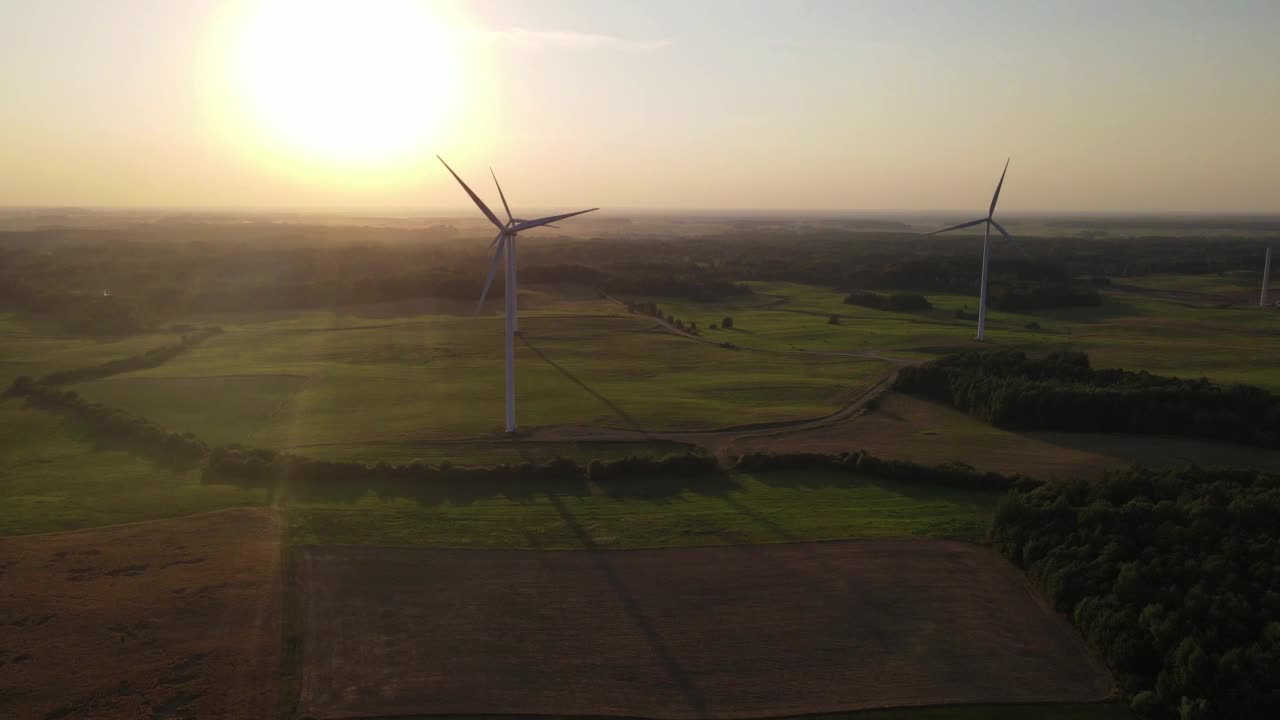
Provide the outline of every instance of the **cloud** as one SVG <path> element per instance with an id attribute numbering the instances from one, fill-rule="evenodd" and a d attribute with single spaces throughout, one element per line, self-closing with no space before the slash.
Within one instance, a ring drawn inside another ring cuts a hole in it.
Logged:
<path id="1" fill-rule="evenodd" d="M 522 28 L 510 28 L 502 30 L 478 30 L 477 32 L 493 43 L 527 49 L 608 50 L 627 52 L 649 52 L 663 49 L 673 45 L 671 40 L 640 41 L 616 37 L 608 35 L 556 30 L 533 30 Z"/>

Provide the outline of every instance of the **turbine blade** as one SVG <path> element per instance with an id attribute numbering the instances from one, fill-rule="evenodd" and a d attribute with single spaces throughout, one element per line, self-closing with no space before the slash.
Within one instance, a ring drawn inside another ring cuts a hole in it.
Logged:
<path id="1" fill-rule="evenodd" d="M 494 225 L 500 229 L 504 227 L 500 221 L 494 214 L 485 204 L 466 184 L 439 155 L 436 155 L 480 209 Z"/>
<path id="2" fill-rule="evenodd" d="M 590 209 L 548 217 L 517 224 L 512 230 L 517 232 L 528 229 L 541 226 L 548 225 L 557 221 L 565 219 L 597 210 L 599 208 L 592 208 Z"/>
<path id="3" fill-rule="evenodd" d="M 992 217 L 1000 194 L 1007 170 L 1011 157 L 1007 161 L 996 189 L 993 196 L 989 209 L 988 218 Z"/>
<path id="4" fill-rule="evenodd" d="M 494 240 L 498 245 L 490 265 L 482 291 L 481 295 L 474 314 L 478 315 L 483 306 L 493 279 L 501 260 L 506 246 L 505 237 L 501 232 Z"/>
<path id="5" fill-rule="evenodd" d="M 1025 257 L 1029 259 L 1030 256 L 1022 245 L 1016 241 L 1014 239 L 997 221 L 990 220 L 990 224 L 996 228 L 1006 240 L 1016 248 Z"/>
<path id="6" fill-rule="evenodd" d="M 492 168 L 490 169 L 494 180 L 498 190 L 505 210 L 508 216 L 509 221 L 515 221 L 508 205 L 501 187 Z"/>
<path id="7" fill-rule="evenodd" d="M 974 226 L 988 221 L 987 217 L 959 224 L 926 234 L 929 235 L 934 235 L 947 232 L 954 230 L 961 229 Z"/>

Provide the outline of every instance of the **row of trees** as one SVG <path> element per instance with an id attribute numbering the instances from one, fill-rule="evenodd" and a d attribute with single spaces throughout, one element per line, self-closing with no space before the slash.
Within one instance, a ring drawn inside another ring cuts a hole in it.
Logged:
<path id="1" fill-rule="evenodd" d="M 931 466 L 907 461 L 877 458 L 862 451 L 851 453 L 827 454 L 803 453 L 752 453 L 739 457 L 733 467 L 743 472 L 758 472 L 804 470 L 821 470 L 854 473 L 907 483 L 931 485 L 958 489 L 988 491 L 1004 491 L 1016 486 L 1035 485 L 1036 481 L 1025 476 L 979 471 L 965 463 L 948 463 Z"/>
<path id="2" fill-rule="evenodd" d="M 664 314 L 660 306 L 651 301 L 625 301 L 626 308 L 631 312 L 647 315 L 664 321 L 680 330 L 696 335 L 701 335 L 696 321 L 686 322 L 670 314 Z M 720 321 L 711 323 L 709 330 L 734 329 L 734 319 L 730 316 L 726 316 Z"/>
<path id="3" fill-rule="evenodd" d="M 1097 482 L 1078 481 L 1018 486 L 998 505 L 991 536 L 996 547 L 1025 572 L 1059 611 L 1066 614 L 1113 671 L 1133 710 L 1139 717 L 1196 720 L 1219 718 L 1259 719 L 1280 717 L 1280 591 L 1280 477 L 1258 471 L 1192 469 L 1178 472 L 1137 469 L 1112 473 Z"/>
<path id="4" fill-rule="evenodd" d="M 419 462 L 397 465 L 316 460 L 293 454 L 234 446 L 214 448 L 207 465 L 209 478 L 256 486 L 270 486 L 280 482 L 360 485 L 364 481 L 383 482 L 429 483 L 438 480 L 518 480 L 530 482 L 580 480 L 602 483 L 720 475 L 730 472 L 764 472 L 794 470 L 819 470 L 854 473 L 889 480 L 970 490 L 1001 491 L 1037 483 L 1023 476 L 976 471 L 972 466 L 956 463 L 928 466 L 906 461 L 879 459 L 864 452 L 832 454 L 785 454 L 751 453 L 737 458 L 730 467 L 721 466 L 714 457 L 693 453 L 663 457 L 628 457 L 609 462 L 594 460 L 584 466 L 571 459 L 558 458 L 546 464 L 505 465 L 476 468 L 458 468 L 446 463 L 435 465 Z"/>
<path id="5" fill-rule="evenodd" d="M 657 304 L 651 301 L 634 302 L 625 300 L 625 307 L 631 312 L 650 316 L 666 322 L 679 330 L 695 335 L 700 335 L 697 323 L 692 321 L 686 324 L 683 320 L 670 314 L 665 314 Z"/>
<path id="6" fill-rule="evenodd" d="M 1058 352 L 1039 359 L 1030 358 L 1022 351 L 952 354 L 918 367 L 902 369 L 895 383 L 895 389 L 950 405 L 1000 427 L 1021 430 L 1046 430 L 1180 435 L 1280 448 L 1280 398 L 1261 388 L 1246 385 L 1218 386 L 1205 379 L 1187 379 L 1114 369 L 1093 370 L 1085 353 Z"/>
<path id="7" fill-rule="evenodd" d="M 183 463 L 196 461 L 208 454 L 210 448 L 193 434 L 172 432 L 146 419 L 123 410 L 88 401 L 74 391 L 64 391 L 22 375 L 13 381 L 4 395 L 11 397 L 20 397 L 35 405 L 61 413 L 84 425 L 94 438 L 141 450 L 151 455 L 170 462 Z"/>
<path id="8" fill-rule="evenodd" d="M 848 304 L 877 309 L 906 312 L 932 309 L 932 305 L 923 295 L 911 293 L 903 293 L 883 294 L 867 291 L 855 291 L 844 298 L 844 303 Z"/>
<path id="9" fill-rule="evenodd" d="M 110 361 L 96 365 L 51 373 L 40 378 L 39 382 L 49 386 L 63 385 L 108 377 L 116 374 L 157 367 L 171 359 L 194 348 L 204 341 L 223 332 L 220 327 L 212 326 L 182 335 L 178 343 L 164 346 L 147 351 L 141 354 Z"/>
<path id="10" fill-rule="evenodd" d="M 472 240 L 457 240 L 454 228 L 404 228 L 330 225 L 309 226 L 293 222 L 220 222 L 189 217 L 183 221 L 119 227 L 0 233 L 0 305 L 51 319 L 70 332 L 105 335 L 151 330 L 193 312 L 323 307 L 428 298 L 475 301 L 490 257 Z M 751 292 L 739 281 L 788 281 L 850 289 L 977 295 L 979 236 L 922 237 L 877 224 L 834 220 L 807 224 L 752 223 L 724 234 L 593 239 L 590 243 L 549 236 L 523 250 L 521 275 L 529 281 L 590 285 L 621 295 L 712 300 Z M 1241 237 L 1188 238 L 1137 236 L 1133 227 L 1123 229 L 1125 237 L 1080 239 L 1077 227 L 1106 227 L 1110 219 L 1064 220 L 1061 237 L 1037 238 L 1026 243 L 1030 258 L 998 252 L 991 264 L 993 307 L 1001 307 L 1006 286 L 1010 308 L 1093 301 L 1092 296 L 1073 291 L 1092 286 L 1089 280 L 1161 272 L 1202 273 L 1259 269 L 1266 240 Z M 1072 287 L 1065 296 L 1053 288 Z"/>
<path id="11" fill-rule="evenodd" d="M 657 458 L 641 456 L 626 457 L 610 462 L 592 461 L 584 466 L 571 459 L 557 458 L 545 464 L 529 463 L 468 468 L 458 468 L 447 462 L 436 465 L 420 462 L 401 464 L 347 462 L 319 460 L 293 454 L 232 445 L 215 448 L 210 454 L 206 471 L 208 478 L 254 486 L 272 486 L 281 482 L 300 484 L 343 484 L 358 488 L 363 482 L 421 484 L 440 480 L 503 481 L 508 480 L 528 482 L 534 486 L 545 481 L 583 480 L 601 483 L 613 483 L 651 478 L 690 477 L 723 473 L 714 457 L 691 453 Z"/>

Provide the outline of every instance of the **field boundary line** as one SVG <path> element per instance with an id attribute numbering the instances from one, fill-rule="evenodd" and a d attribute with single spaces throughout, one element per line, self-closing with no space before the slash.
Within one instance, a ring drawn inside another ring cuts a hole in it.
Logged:
<path id="1" fill-rule="evenodd" d="M 212 515 L 249 510 L 262 510 L 274 515 L 278 514 L 277 510 L 269 505 L 242 505 L 231 507 L 163 517 L 144 520 L 116 523 L 66 530 L 10 535 L 0 535 L 0 541 L 11 539 L 30 538 L 60 535 L 82 534 L 106 529 L 121 528 L 175 520 L 195 518 Z"/>

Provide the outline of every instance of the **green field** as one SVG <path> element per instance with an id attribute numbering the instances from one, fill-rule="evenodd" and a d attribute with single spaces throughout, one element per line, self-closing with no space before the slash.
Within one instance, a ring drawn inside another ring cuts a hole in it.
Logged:
<path id="1" fill-rule="evenodd" d="M 39 376 L 52 372 L 95 365 L 106 361 L 137 354 L 175 342 L 177 335 L 161 333 L 134 335 L 122 338 L 96 339 L 64 335 L 44 325 L 13 314 L 0 312 L 0 387 L 7 387 L 14 378 L 22 375 Z"/>
<path id="2" fill-rule="evenodd" d="M 222 508 L 264 504 L 266 492 L 223 485 L 202 485 L 200 468 L 181 469 L 163 466 L 125 451 L 100 446 L 57 415 L 26 407 L 12 399 L 0 401 L 0 454 L 5 460 L 0 466 L 0 535 L 41 533 L 171 517 Z"/>
<path id="3" fill-rule="evenodd" d="M 340 495 L 318 489 L 289 499 L 289 540 L 301 544 L 394 545 L 450 547 L 557 549 L 582 548 L 587 537 L 592 546 L 616 548 L 702 545 L 852 538 L 917 537 L 983 541 L 999 494 L 916 486 L 824 472 L 794 472 L 698 478 L 681 481 L 656 478 L 600 485 L 589 483 L 557 488 L 439 484 L 407 497 L 403 489 L 345 488 Z"/>
<path id="4" fill-rule="evenodd" d="M 1170 275 L 1166 274 L 1119 278 L 1113 280 L 1114 284 L 1132 286 L 1154 290 L 1163 290 L 1220 295 L 1230 298 L 1250 298 L 1256 304 L 1261 288 L 1261 270 L 1262 258 L 1259 257 L 1259 271 L 1233 271 L 1220 274 L 1186 275 Z"/>
<path id="5" fill-rule="evenodd" d="M 976 314 L 977 297 L 926 293 L 934 309 L 915 313 L 881 311 L 843 303 L 843 292 L 789 283 L 749 283 L 756 295 L 713 304 L 657 301 L 663 311 L 687 322 L 696 321 L 705 338 L 752 348 L 830 352 L 877 351 L 896 357 L 921 360 L 967 349 L 1008 347 L 1034 352 L 1070 349 L 1089 352 L 1095 367 L 1114 367 L 1190 377 L 1206 377 L 1222 383 L 1248 383 L 1280 391 L 1280 375 L 1269 358 L 1280 352 L 1279 317 L 1251 307 L 1218 308 L 1123 293 L 1105 293 L 1100 307 L 1070 308 L 1024 314 L 988 311 L 986 343 L 973 341 L 977 321 L 955 319 L 959 307 Z M 734 318 L 733 330 L 703 330 L 726 315 Z M 830 315 L 840 315 L 841 325 L 829 325 Z M 1025 329 L 1031 322 L 1039 323 L 1040 330 Z"/>
<path id="6" fill-rule="evenodd" d="M 499 318 L 432 315 L 393 319 L 341 316 L 331 313 L 301 313 L 295 316 L 224 326 L 227 332 L 161 367 L 79 385 L 76 389 L 89 399 L 130 410 L 176 430 L 193 432 L 212 443 L 232 442 L 303 450 L 312 446 L 397 444 L 402 456 L 436 440 L 470 438 L 499 431 L 503 410 L 502 322 Z M 518 417 L 523 426 L 600 425 L 643 430 L 696 430 L 824 416 L 840 408 L 847 398 L 874 383 L 887 369 L 880 361 L 834 357 L 770 357 L 731 351 L 652 330 L 652 322 L 629 316 L 564 316 L 549 310 L 521 319 L 525 341 L 517 344 Z"/>

